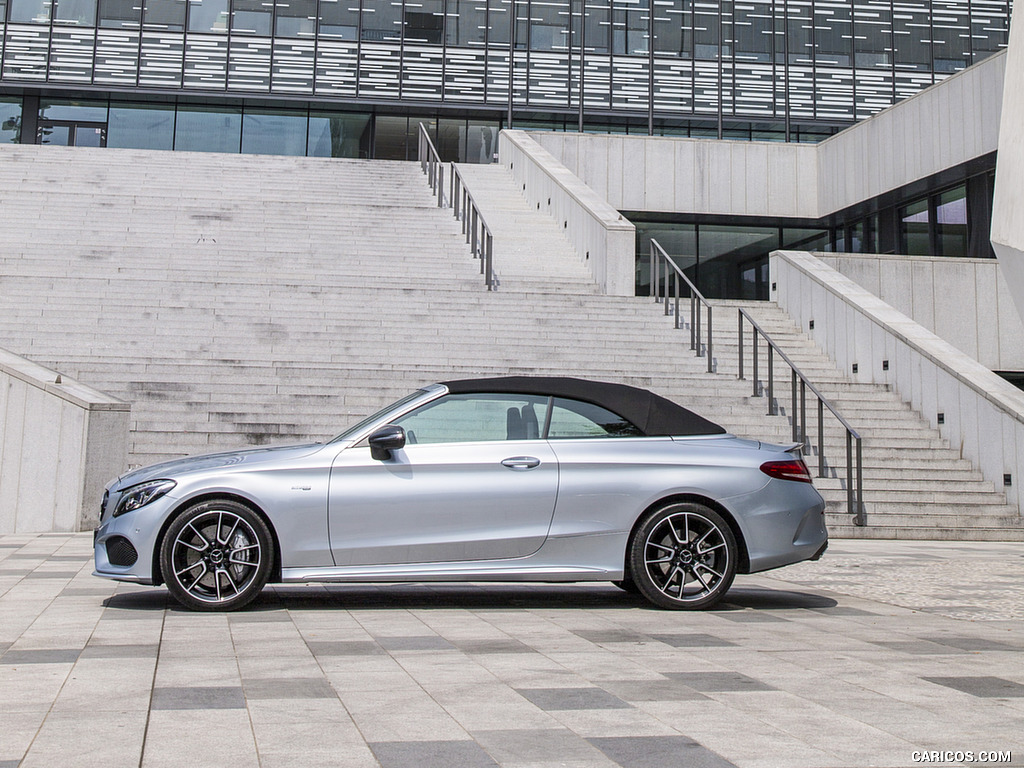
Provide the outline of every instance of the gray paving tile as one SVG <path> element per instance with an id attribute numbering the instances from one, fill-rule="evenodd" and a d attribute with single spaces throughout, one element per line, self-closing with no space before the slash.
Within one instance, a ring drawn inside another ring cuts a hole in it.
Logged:
<path id="1" fill-rule="evenodd" d="M 335 690 L 325 678 L 267 678 L 265 679 L 253 679 L 244 681 L 244 691 L 247 699 L 330 699 L 338 697 Z"/>
<path id="2" fill-rule="evenodd" d="M 37 569 L 28 574 L 25 578 L 44 579 L 72 579 L 78 575 L 78 571 L 55 571 L 39 570 Z"/>
<path id="3" fill-rule="evenodd" d="M 0 656 L 4 653 L 11 647 L 12 643 L 0 643 Z"/>
<path id="4" fill-rule="evenodd" d="M 933 655 L 956 654 L 965 653 L 962 649 L 952 647 L 925 640 L 909 640 L 905 641 L 874 641 L 871 643 L 894 651 L 917 655 Z"/>
<path id="5" fill-rule="evenodd" d="M 539 708 L 546 711 L 588 710 L 595 709 L 618 709 L 631 708 L 629 704 L 601 688 L 593 687 L 579 687 L 577 688 L 521 688 L 515 689 L 518 693 Z"/>
<path id="6" fill-rule="evenodd" d="M 947 687 L 981 698 L 1024 698 L 1024 685 L 1016 682 L 993 676 L 964 676 L 962 677 L 923 677 L 926 681 Z"/>
<path id="7" fill-rule="evenodd" d="M 535 653 L 534 649 L 519 640 L 510 639 L 456 642 L 458 649 L 468 654 L 496 654 L 519 653 Z"/>
<path id="8" fill-rule="evenodd" d="M 574 732 L 564 728 L 546 729 L 498 730 L 472 731 L 473 738 L 500 764 L 532 764 L 536 763 L 548 765 L 570 763 L 578 765 L 592 765 L 600 760 L 600 755 L 596 748 Z"/>
<path id="9" fill-rule="evenodd" d="M 229 614 L 229 623 L 235 624 L 273 622 L 292 622 L 291 617 L 287 611 L 278 607 L 271 610 L 250 610 L 242 612 Z"/>
<path id="10" fill-rule="evenodd" d="M 1019 646 L 1012 645 L 979 637 L 938 635 L 924 637 L 923 640 L 964 651 L 1020 651 L 1024 649 Z"/>
<path id="11" fill-rule="evenodd" d="M 624 768 L 665 768 L 665 766 L 686 766 L 686 768 L 737 768 L 730 762 L 686 736 L 647 736 L 645 737 L 611 737 L 591 738 L 587 740 Z"/>
<path id="12" fill-rule="evenodd" d="M 878 614 L 873 612 L 848 606 L 838 605 L 831 607 L 818 607 L 810 608 L 813 612 L 831 616 L 877 616 Z"/>
<path id="13" fill-rule="evenodd" d="M 670 646 L 680 648 L 713 647 L 724 647 L 735 646 L 736 644 L 722 638 L 707 634 L 697 633 L 679 634 L 650 634 L 652 639 Z"/>
<path id="14" fill-rule="evenodd" d="M 468 768 L 487 768 L 498 764 L 474 741 L 423 741 L 419 742 L 378 742 L 368 744 L 382 768 Z"/>
<path id="15" fill-rule="evenodd" d="M 28 569 L 20 569 L 4 568 L 0 567 L 0 577 L 24 577 L 31 573 L 32 571 Z"/>
<path id="16" fill-rule="evenodd" d="M 108 609 L 104 617 L 115 612 L 118 618 L 129 618 L 133 617 L 150 618 L 153 612 L 162 611 L 170 606 L 170 597 L 166 590 L 157 588 L 117 593 L 104 600 L 104 605 Z"/>
<path id="17" fill-rule="evenodd" d="M 353 656 L 382 655 L 386 653 L 378 644 L 372 641 L 307 641 L 307 646 L 315 656 Z"/>
<path id="18" fill-rule="evenodd" d="M 633 701 L 641 702 L 652 701 L 681 701 L 706 699 L 707 697 L 688 686 L 675 680 L 667 679 L 644 680 L 602 681 L 601 685 L 614 695 L 628 702 Z"/>
<path id="19" fill-rule="evenodd" d="M 737 672 L 668 672 L 666 676 L 700 692 L 708 693 L 717 692 L 733 692 L 766 691 L 775 690 L 774 688 L 760 681 Z"/>
<path id="20" fill-rule="evenodd" d="M 436 650 L 452 650 L 456 647 L 440 636 L 431 635 L 423 636 L 406 636 L 376 637 L 378 644 L 387 651 L 413 651 Z"/>
<path id="21" fill-rule="evenodd" d="M 74 663 L 80 657 L 81 649 L 27 649 L 25 650 L 8 650 L 0 659 L 0 664 L 8 665 L 27 664 L 63 663 Z"/>
<path id="22" fill-rule="evenodd" d="M 719 605 L 719 610 L 750 608 L 761 610 L 827 608 L 837 606 L 837 601 L 833 598 L 824 595 L 781 588 L 768 589 L 756 587 L 733 586 L 723 603 Z"/>
<path id="23" fill-rule="evenodd" d="M 151 705 L 151 710 L 223 709 L 246 708 L 242 687 L 154 687 Z"/>
<path id="24" fill-rule="evenodd" d="M 92 559 L 91 555 L 87 556 L 67 555 L 55 555 L 45 558 L 50 562 L 75 562 L 84 565 Z"/>
<path id="25" fill-rule="evenodd" d="M 572 633 L 595 644 L 622 643 L 635 643 L 650 642 L 651 638 L 647 635 L 627 630 L 613 629 L 609 630 L 574 630 Z"/>
<path id="26" fill-rule="evenodd" d="M 19 760 L 0 760 L 0 768 L 19 768 L 21 761 Z"/>
<path id="27" fill-rule="evenodd" d="M 60 596 L 65 597 L 106 597 L 111 595 L 113 588 L 95 587 L 96 588 L 68 587 L 60 592 Z"/>
<path id="28" fill-rule="evenodd" d="M 155 658 L 159 652 L 159 644 L 128 644 L 114 645 L 94 644 L 88 646 L 83 650 L 80 658 L 87 659 L 149 658 Z"/>
<path id="29" fill-rule="evenodd" d="M 761 612 L 750 609 L 749 610 L 727 611 L 717 611 L 713 614 L 724 619 L 738 623 L 771 623 L 786 622 L 790 620 L 770 613 Z"/>

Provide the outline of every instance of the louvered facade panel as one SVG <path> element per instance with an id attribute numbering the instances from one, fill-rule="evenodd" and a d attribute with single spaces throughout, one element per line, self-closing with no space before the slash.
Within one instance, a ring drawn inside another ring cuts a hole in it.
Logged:
<path id="1" fill-rule="evenodd" d="M 391 98 L 396 99 L 400 97 L 401 70 L 402 51 L 399 45 L 388 45 L 363 42 L 360 47 L 359 60 L 359 96 L 371 98 Z"/>
<path id="2" fill-rule="evenodd" d="M 139 74 L 139 85 L 147 87 L 179 88 L 182 84 L 184 54 L 184 34 L 178 33 L 143 30 L 142 35 Z"/>
<path id="3" fill-rule="evenodd" d="M 690 60 L 675 58 L 655 58 L 655 82 L 654 105 L 656 112 L 674 114 L 686 114 L 693 111 L 693 64 Z"/>
<path id="4" fill-rule="evenodd" d="M 615 109 L 641 110 L 646 114 L 648 107 L 648 101 L 650 92 L 649 83 L 649 58 L 642 57 L 614 56 L 611 63 L 611 106 Z"/>
<path id="5" fill-rule="evenodd" d="M 273 53 L 272 90 L 275 93 L 301 94 L 312 94 L 314 90 L 315 64 L 315 44 L 313 40 L 278 40 L 274 42 Z"/>
<path id="6" fill-rule="evenodd" d="M 320 95 L 353 98 L 357 95 L 358 44 L 354 42 L 343 42 L 322 40 L 317 44 L 315 70 L 315 92 Z"/>
<path id="7" fill-rule="evenodd" d="M 97 84 L 134 86 L 138 80 L 140 35 L 138 31 L 109 29 L 99 29 L 96 36 L 95 63 L 95 72 L 93 82 Z"/>
<path id="8" fill-rule="evenodd" d="M 224 90 L 226 86 L 228 51 L 228 41 L 225 35 L 203 35 L 191 34 L 186 38 L 185 47 L 184 87 L 206 90 Z"/>
<path id="9" fill-rule="evenodd" d="M 5 31 L 3 74 L 4 79 L 16 80 L 41 81 L 46 80 L 49 46 L 49 28 L 44 26 L 8 24 Z"/>
<path id="10" fill-rule="evenodd" d="M 230 91 L 263 92 L 270 92 L 272 38 L 266 38 L 233 36 L 230 41 L 227 86 Z"/>
<path id="11" fill-rule="evenodd" d="M 564 109 L 569 107 L 568 88 L 568 78 L 569 70 L 567 54 L 553 53 L 531 52 L 529 59 L 528 80 L 528 96 L 530 107 Z"/>
<path id="12" fill-rule="evenodd" d="M 96 40 L 96 30 L 64 27 L 55 27 L 51 33 L 48 74 L 47 79 L 51 82 L 62 82 L 80 84 L 91 84 L 93 71 Z"/>
<path id="13" fill-rule="evenodd" d="M 854 93 L 853 70 L 845 68 L 833 68 L 817 67 L 815 74 L 815 94 L 816 118 L 820 120 L 841 121 L 852 121 L 854 116 Z"/>
<path id="14" fill-rule="evenodd" d="M 404 48 L 402 63 L 402 98 L 412 100 L 441 101 L 443 92 L 444 49 L 440 46 L 419 46 L 407 44 Z"/>
<path id="15" fill-rule="evenodd" d="M 771 64 L 766 64 L 742 61 L 735 64 L 733 81 L 734 85 L 733 94 L 734 103 L 733 114 L 738 117 L 746 117 L 764 119 L 774 118 L 775 112 L 774 85 L 775 69 Z"/>
<path id="16" fill-rule="evenodd" d="M 448 49 L 444 60 L 444 100 L 453 102 L 483 104 L 488 101 L 486 69 L 487 61 L 485 51 L 481 49 Z M 506 65 L 506 82 L 507 80 L 507 63 Z"/>

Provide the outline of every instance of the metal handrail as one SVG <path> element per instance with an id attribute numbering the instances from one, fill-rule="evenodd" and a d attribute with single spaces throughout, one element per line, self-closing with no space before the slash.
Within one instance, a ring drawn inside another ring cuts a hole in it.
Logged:
<path id="1" fill-rule="evenodd" d="M 430 138 L 425 126 L 421 121 L 419 125 L 418 142 L 418 156 L 423 172 L 427 175 L 428 183 L 437 196 L 437 203 L 439 208 L 448 207 L 444 197 L 444 166 L 441 161 L 439 155 Z"/>
<path id="2" fill-rule="evenodd" d="M 451 198 L 455 218 L 459 219 L 462 225 L 462 231 L 470 247 L 474 258 L 480 258 L 480 272 L 484 276 L 488 291 L 497 291 L 497 281 L 493 267 L 493 235 L 482 215 L 477 204 L 468 190 L 461 173 L 453 162 L 451 168 Z"/>
<path id="3" fill-rule="evenodd" d="M 854 515 L 854 524 L 862 526 L 866 524 L 866 515 L 863 504 L 863 476 L 862 439 L 859 434 L 828 400 L 807 378 L 777 344 L 743 308 L 738 308 L 739 367 L 737 379 L 744 380 L 744 317 L 752 326 L 753 396 L 759 398 L 758 355 L 758 336 L 763 337 L 768 345 L 767 361 L 768 369 L 767 395 L 769 406 L 768 415 L 777 415 L 777 406 L 774 396 L 774 354 L 778 354 L 791 370 L 792 441 L 807 444 L 806 395 L 808 388 L 818 400 L 817 444 L 818 462 L 818 477 L 826 477 L 826 464 L 824 450 L 824 408 L 828 409 L 846 431 L 847 487 L 848 511 Z M 799 380 L 799 410 L 797 400 Z M 854 460 L 854 442 L 856 447 Z"/>
<path id="4" fill-rule="evenodd" d="M 674 299 L 675 329 L 680 328 L 680 278 L 690 290 L 690 314 L 691 350 L 695 350 L 697 358 L 703 356 L 703 350 L 701 342 L 701 314 L 699 305 L 701 304 L 707 309 L 707 372 L 713 373 L 713 307 L 657 241 L 652 238 L 650 242 L 650 295 L 659 303 L 663 301 L 665 306 L 664 315 L 670 314 L 669 303 L 669 278 L 672 277 L 672 295 Z"/>
<path id="5" fill-rule="evenodd" d="M 488 291 L 496 291 L 497 281 L 493 267 L 493 236 L 476 203 L 466 187 L 463 177 L 454 163 L 450 163 L 448 198 L 445 197 L 445 168 L 424 124 L 419 122 L 419 137 L 418 154 L 422 170 L 426 175 L 432 191 L 436 193 L 438 208 L 453 207 L 455 218 L 460 220 L 474 259 L 479 258 L 481 262 L 480 272 L 484 277 Z"/>

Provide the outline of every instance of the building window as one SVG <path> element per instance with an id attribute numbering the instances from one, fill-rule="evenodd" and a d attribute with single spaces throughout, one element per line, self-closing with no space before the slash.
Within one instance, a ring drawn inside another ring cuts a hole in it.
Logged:
<path id="1" fill-rule="evenodd" d="M 203 32 L 226 33 L 228 29 L 228 0 L 188 0 L 188 32 Z"/>
<path id="2" fill-rule="evenodd" d="M 21 143 L 22 108 L 21 100 L 7 97 L 0 97 L 0 144 Z"/>
<path id="3" fill-rule="evenodd" d="M 186 15 L 186 0 L 146 0 L 144 8 L 143 26 L 145 30 L 179 32 L 184 30 Z"/>
<path id="4" fill-rule="evenodd" d="M 371 122 L 369 114 L 314 112 L 309 117 L 307 148 L 307 155 L 313 157 L 335 157 L 366 158 L 370 157 L 371 135 Z"/>
<path id="5" fill-rule="evenodd" d="M 319 11 L 319 36 L 324 38 L 342 40 L 358 40 L 358 32 L 359 14 L 358 3 L 354 3 L 347 0 L 320 0 Z"/>
<path id="6" fill-rule="evenodd" d="M 122 103 L 114 102 L 110 105 L 107 147 L 169 150 L 173 148 L 174 136 L 175 108 L 173 104 Z"/>
<path id="7" fill-rule="evenodd" d="M 58 0 L 56 8 L 55 23 L 63 25 L 93 27 L 96 23 L 96 0 Z"/>
<path id="8" fill-rule="evenodd" d="M 275 21 L 275 36 L 285 38 L 313 38 L 315 34 L 315 25 L 317 4 L 315 0 L 287 0 L 277 3 Z"/>
<path id="9" fill-rule="evenodd" d="M 929 229 L 930 221 L 928 199 L 922 199 L 899 209 L 899 216 L 901 228 L 901 253 L 908 255 L 932 255 L 929 240 Z"/>
<path id="10" fill-rule="evenodd" d="M 32 23 L 49 24 L 52 8 L 52 0 L 10 0 L 10 16 L 9 21 L 13 23 Z"/>
<path id="11" fill-rule="evenodd" d="M 174 150 L 236 153 L 240 152 L 241 109 L 224 107 L 187 106 L 183 105 L 178 107 L 175 129 Z"/>
<path id="12" fill-rule="evenodd" d="M 138 29 L 142 10 L 140 0 L 99 0 L 99 26 L 105 28 Z"/>
<path id="13" fill-rule="evenodd" d="M 967 185 L 962 185 L 941 193 L 936 198 L 935 220 L 938 255 L 956 257 L 963 257 L 967 255 L 968 241 Z"/>

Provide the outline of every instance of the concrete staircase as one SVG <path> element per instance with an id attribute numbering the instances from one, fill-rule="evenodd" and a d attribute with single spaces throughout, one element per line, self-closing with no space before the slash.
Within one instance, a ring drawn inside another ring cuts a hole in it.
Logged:
<path id="1" fill-rule="evenodd" d="M 0 148 L 0 234 L 0 345 L 133 403 L 132 463 L 257 444 L 328 438 L 358 418 L 425 382 L 514 373 L 582 376 L 648 386 L 745 436 L 789 443 L 788 415 L 766 416 L 765 398 L 751 398 L 750 382 L 736 380 L 736 319 L 727 302 L 716 311 L 716 375 L 689 351 L 689 332 L 676 330 L 649 299 L 599 296 L 585 267 L 549 220 L 529 209 L 502 168 L 470 169 L 466 179 L 494 232 L 499 291 L 488 294 L 454 217 L 437 208 L 417 164 L 23 146 Z M 946 538 L 1024 538 L 1018 513 L 890 392 L 848 383 L 776 307 L 759 304 L 752 309 L 805 370 L 813 370 L 858 428 L 864 426 L 868 529 L 850 526 L 842 479 L 830 476 L 817 483 L 829 501 L 830 525 L 838 534 Z M 830 429 L 825 453 L 836 468 L 844 465 L 842 432 Z M 785 409 L 785 386 L 780 382 L 777 394 Z"/>

